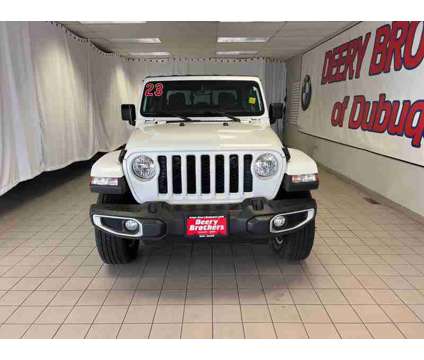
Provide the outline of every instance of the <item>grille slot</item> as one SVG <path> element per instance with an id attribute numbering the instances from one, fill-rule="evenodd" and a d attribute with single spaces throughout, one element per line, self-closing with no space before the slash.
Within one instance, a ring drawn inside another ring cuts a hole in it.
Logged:
<path id="1" fill-rule="evenodd" d="M 204 194 L 209 194 L 210 192 L 210 159 L 209 155 L 202 155 L 201 158 L 201 192 Z"/>
<path id="2" fill-rule="evenodd" d="M 194 155 L 188 155 L 186 159 L 187 163 L 187 193 L 190 194 L 195 194 L 196 192 L 196 160 Z"/>
<path id="3" fill-rule="evenodd" d="M 238 156 L 233 154 L 234 155 L 230 155 L 230 159 L 229 163 L 230 169 L 230 179 L 229 183 L 230 187 L 230 193 L 237 193 L 238 191 L 239 180 L 238 167 L 239 167 L 238 160 Z"/>
<path id="4" fill-rule="evenodd" d="M 216 155 L 215 158 L 215 188 L 216 186 L 215 192 L 218 193 L 224 193 L 225 189 L 224 165 L 224 156 L 222 155 Z"/>
<path id="5" fill-rule="evenodd" d="M 244 192 L 252 192 L 253 190 L 253 178 L 251 170 L 252 156 L 253 155 L 244 155 L 244 162 L 243 166 L 244 174 L 244 178 L 243 182 Z"/>
<path id="6" fill-rule="evenodd" d="M 165 194 L 168 192 L 167 173 L 167 166 L 166 162 L 167 162 L 166 156 L 158 156 L 158 161 L 160 170 L 158 178 L 158 190 L 160 194 Z"/>
<path id="7" fill-rule="evenodd" d="M 173 192 L 176 194 L 180 194 L 182 193 L 182 189 L 181 168 L 181 156 L 172 156 L 172 174 Z"/>

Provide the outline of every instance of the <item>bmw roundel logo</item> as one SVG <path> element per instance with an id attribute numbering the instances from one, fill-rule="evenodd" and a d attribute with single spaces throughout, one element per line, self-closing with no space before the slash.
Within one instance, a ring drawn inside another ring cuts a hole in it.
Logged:
<path id="1" fill-rule="evenodd" d="M 312 94 L 312 90 L 311 79 L 309 75 L 305 75 L 304 79 L 303 80 L 301 96 L 301 105 L 303 110 L 305 111 L 309 107 L 311 100 Z"/>

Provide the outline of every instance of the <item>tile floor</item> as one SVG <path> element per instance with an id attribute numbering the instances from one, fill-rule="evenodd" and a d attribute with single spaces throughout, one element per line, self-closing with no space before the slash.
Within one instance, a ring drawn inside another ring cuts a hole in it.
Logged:
<path id="1" fill-rule="evenodd" d="M 321 188 L 314 193 L 319 205 L 316 240 L 312 255 L 303 263 L 291 263 L 279 260 L 266 245 L 258 245 L 214 243 L 171 244 L 146 248 L 136 262 L 125 266 L 102 265 L 95 248 L 92 227 L 88 219 L 88 207 L 97 197 L 88 191 L 87 178 L 90 164 L 84 163 L 61 171 L 43 175 L 35 180 L 24 183 L 0 198 L 0 338 L 424 338 L 424 225 L 394 209 L 365 201 L 366 194 L 325 171 L 321 171 Z"/>

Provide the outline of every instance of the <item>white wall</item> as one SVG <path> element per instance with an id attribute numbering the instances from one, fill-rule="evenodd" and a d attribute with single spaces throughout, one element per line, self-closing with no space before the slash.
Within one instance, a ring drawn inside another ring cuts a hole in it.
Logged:
<path id="1" fill-rule="evenodd" d="M 343 175 L 365 187 L 395 202 L 412 211 L 424 216 L 424 168 L 398 160 L 319 138 L 299 132 L 295 124 L 286 124 L 283 139 L 289 146 L 298 148 L 309 154 L 318 162 L 338 173 Z M 290 104 L 291 91 L 294 83 L 300 81 L 301 71 L 301 56 L 290 59 L 287 63 L 287 81 L 288 103 Z"/>

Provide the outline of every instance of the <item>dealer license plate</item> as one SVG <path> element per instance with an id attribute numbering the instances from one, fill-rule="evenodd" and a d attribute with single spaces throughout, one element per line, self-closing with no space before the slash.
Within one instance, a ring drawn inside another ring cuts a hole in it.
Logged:
<path id="1" fill-rule="evenodd" d="M 228 236 L 228 225 L 226 216 L 191 216 L 186 219 L 186 235 L 189 236 L 203 237 Z"/>

